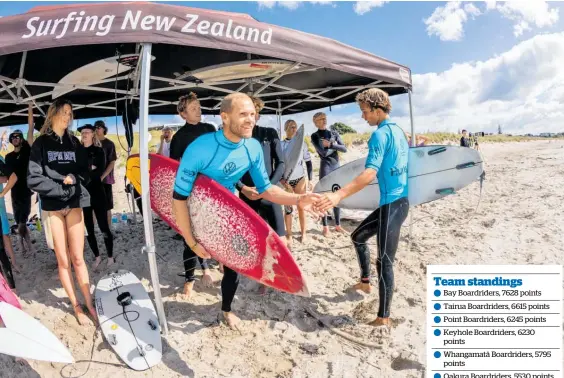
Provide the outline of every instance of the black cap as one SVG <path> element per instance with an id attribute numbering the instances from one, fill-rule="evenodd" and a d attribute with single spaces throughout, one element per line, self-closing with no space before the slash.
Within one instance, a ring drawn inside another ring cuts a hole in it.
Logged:
<path id="1" fill-rule="evenodd" d="M 11 133 L 10 134 L 8 140 L 11 142 L 14 137 L 17 136 L 19 136 L 23 141 L 24 137 L 23 134 L 21 130 L 18 129 Z"/>
<path id="2" fill-rule="evenodd" d="M 93 132 L 95 132 L 96 128 L 91 124 L 86 124 L 82 126 L 76 129 L 78 130 L 76 131 L 80 132 L 85 129 L 88 129 L 92 131 Z"/>

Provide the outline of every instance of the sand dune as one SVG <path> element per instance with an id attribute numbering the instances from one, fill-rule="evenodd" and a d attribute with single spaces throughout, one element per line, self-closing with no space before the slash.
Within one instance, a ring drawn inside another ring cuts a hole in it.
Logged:
<path id="1" fill-rule="evenodd" d="M 426 264 L 561 264 L 564 259 L 564 141 L 538 141 L 525 143 L 482 144 L 487 174 L 478 211 L 479 184 L 475 183 L 455 195 L 413 209 L 413 242 L 409 250 L 409 218 L 404 226 L 395 264 L 396 284 L 392 315 L 398 322 L 388 337 L 382 338 L 377 331 L 363 323 L 374 318 L 377 304 L 377 290 L 368 296 L 347 292 L 346 288 L 357 282 L 359 272 L 355 253 L 347 236 L 334 234 L 328 240 L 321 235 L 321 225 L 308 220 L 309 241 L 303 246 L 295 238 L 293 252 L 308 279 L 312 298 L 302 298 L 270 290 L 266 295 L 259 295 L 256 282 L 243 279 L 233 308 L 244 321 L 244 332 L 238 333 L 217 322 L 220 308 L 219 285 L 207 290 L 196 282 L 197 293 L 191 301 L 184 301 L 176 295 L 182 288 L 182 242 L 171 238 L 175 234 L 162 222 L 154 221 L 160 279 L 171 333 L 164 340 L 163 362 L 151 371 L 135 373 L 122 363 L 93 326 L 79 326 L 58 279 L 56 257 L 47 250 L 42 234 L 34 232 L 36 253 L 24 259 L 18 247 L 16 252 L 23 272 L 15 276 L 23 308 L 55 333 L 70 349 L 76 360 L 89 360 L 102 361 L 106 364 L 92 364 L 85 377 L 422 377 L 425 367 L 426 286 Z M 144 241 L 142 223 L 117 227 L 115 251 L 119 267 L 133 271 L 152 292 L 147 257 L 140 252 Z M 9 356 L 0 356 L 0 377 L 60 377 L 63 365 L 32 361 L 19 365 Z M 325 323 L 381 348 L 361 346 L 332 333 L 309 314 L 307 308 L 321 315 Z M 116 184 L 116 211 L 131 211 L 122 188 Z M 77 376 L 86 371 L 87 363 L 80 363 L 62 371 L 63 376 Z M 356 149 L 342 156 L 347 162 L 364 154 L 363 149 Z M 358 224 L 358 220 L 344 220 L 344 227 L 351 232 Z M 103 270 L 91 273 L 92 286 L 104 274 Z M 86 245 L 85 256 L 89 265 L 93 262 L 93 255 Z M 298 236 L 298 222 L 296 217 L 294 234 Z M 220 274 L 214 269 L 214 276 L 219 282 Z M 101 236 L 99 242 L 102 254 L 104 250 Z M 122 169 L 117 181 L 121 183 Z"/>

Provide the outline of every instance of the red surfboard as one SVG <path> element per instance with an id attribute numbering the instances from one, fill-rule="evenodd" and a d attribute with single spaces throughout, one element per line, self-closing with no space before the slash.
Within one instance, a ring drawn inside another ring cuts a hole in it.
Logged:
<path id="1" fill-rule="evenodd" d="M 246 204 L 231 192 L 207 176 L 199 175 L 194 184 L 189 200 L 190 217 L 194 236 L 214 259 L 234 270 L 265 285 L 281 291 L 303 296 L 309 296 L 307 285 L 299 267 L 290 252 L 280 238 L 268 224 Z M 172 212 L 173 189 L 179 162 L 158 154 L 149 154 L 150 162 L 150 200 L 153 211 L 175 230 L 180 233 Z M 126 175 L 139 193 L 141 193 L 140 176 L 140 163 L 139 154 L 128 157 Z"/>
<path id="2" fill-rule="evenodd" d="M 0 302 L 5 302 L 21 310 L 21 306 L 17 298 L 11 290 L 8 284 L 4 278 L 1 272 L 0 273 Z M 1 316 L 0 319 L 1 321 Z"/>

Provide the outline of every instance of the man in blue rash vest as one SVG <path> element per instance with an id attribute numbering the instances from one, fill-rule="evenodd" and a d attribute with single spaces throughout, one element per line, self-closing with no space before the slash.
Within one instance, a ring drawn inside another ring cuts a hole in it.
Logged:
<path id="1" fill-rule="evenodd" d="M 251 136 L 255 123 L 255 107 L 250 97 L 242 93 L 232 93 L 223 99 L 220 110 L 223 126 L 221 130 L 198 137 L 185 151 L 177 172 L 173 195 L 173 212 L 181 233 L 191 250 L 202 258 L 210 258 L 209 253 L 194 238 L 192 230 L 187 202 L 198 174 L 206 175 L 234 193 L 236 184 L 246 172 L 250 172 L 255 187 L 256 197 L 282 205 L 296 205 L 314 213 L 311 206 L 322 197 L 313 193 L 302 195 L 291 194 L 276 186 L 271 184 L 265 168 L 263 153 L 259 142 Z M 224 265 L 224 275 L 221 283 L 222 301 L 222 311 L 226 322 L 232 329 L 239 329 L 240 320 L 230 309 L 239 281 L 238 273 Z"/>
<path id="2" fill-rule="evenodd" d="M 377 235 L 378 253 L 376 263 L 378 275 L 379 299 L 378 317 L 368 324 L 375 326 L 391 326 L 390 311 L 394 283 L 393 264 L 400 237 L 401 227 L 407 216 L 409 210 L 408 193 L 408 176 L 407 172 L 409 147 L 403 130 L 388 118 L 392 107 L 387 93 L 379 89 L 372 88 L 357 95 L 356 100 L 362 112 L 362 116 L 370 126 L 377 126 L 368 143 L 369 149 L 364 171 L 351 182 L 336 192 L 324 195 L 324 199 L 315 203 L 314 208 L 318 211 L 324 211 L 335 206 L 342 200 L 356 193 L 366 187 L 377 177 L 379 182 L 380 198 L 379 207 L 365 219 L 351 235 L 361 270 L 361 281 L 352 288 L 368 293 L 371 291 L 370 278 L 370 252 L 367 243 L 368 239 Z"/>

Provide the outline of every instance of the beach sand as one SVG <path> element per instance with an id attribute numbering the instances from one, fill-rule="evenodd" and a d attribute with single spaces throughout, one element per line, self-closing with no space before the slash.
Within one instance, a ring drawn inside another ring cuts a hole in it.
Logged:
<path id="1" fill-rule="evenodd" d="M 379 332 L 363 323 L 376 317 L 378 290 L 366 296 L 346 291 L 358 280 L 359 270 L 355 252 L 348 236 L 333 234 L 329 239 L 321 236 L 321 224 L 308 220 L 309 241 L 304 245 L 294 238 L 293 253 L 308 279 L 312 298 L 302 298 L 271 290 L 260 296 L 256 282 L 242 278 L 233 309 L 244 321 L 242 334 L 231 330 L 218 321 L 220 306 L 219 283 L 212 289 L 205 289 L 196 281 L 194 298 L 186 302 L 177 295 L 182 288 L 182 241 L 171 239 L 174 234 L 163 222 L 154 221 L 155 241 L 159 255 L 158 266 L 162 292 L 169 325 L 169 335 L 163 339 L 163 360 L 151 371 L 135 372 L 122 363 L 93 326 L 79 326 L 59 281 L 55 256 L 47 250 L 42 232 L 33 231 L 36 253 L 23 259 L 19 247 L 15 250 L 23 272 L 15 276 L 23 309 L 38 319 L 67 345 L 76 360 L 102 361 L 106 364 L 93 363 L 84 377 L 387 377 L 424 377 L 426 360 L 426 265 L 431 264 L 561 264 L 564 259 L 564 140 L 481 145 L 487 174 L 478 211 L 480 188 L 477 181 L 457 194 L 413 209 L 413 242 L 409 251 L 409 217 L 404 225 L 395 263 L 395 294 L 391 313 L 398 323 L 387 338 L 380 337 Z M 117 267 L 130 270 L 140 278 L 148 290 L 152 292 L 147 255 L 140 253 L 145 239 L 141 222 L 136 225 L 117 226 L 115 248 Z M 88 363 L 78 363 L 61 371 L 64 365 L 30 360 L 22 365 L 14 362 L 13 357 L 1 355 L 0 360 L 0 377 L 45 377 L 78 376 L 86 371 Z M 382 348 L 377 349 L 358 345 L 332 333 L 305 310 L 312 309 L 322 316 L 327 324 Z M 123 189 L 123 167 L 117 172 L 115 189 L 116 211 L 130 211 Z M 350 161 L 366 153 L 360 147 L 342 155 L 344 161 Z M 92 287 L 107 271 L 90 271 Z M 351 233 L 359 221 L 346 219 L 342 224 Z M 93 256 L 86 243 L 85 254 L 87 264 L 92 265 Z M 297 216 L 294 221 L 294 235 L 299 236 Z M 105 253 L 101 237 L 98 233 L 101 253 Z M 374 262 L 372 267 L 375 286 L 377 277 Z M 315 176 L 320 162 L 314 157 Z M 221 275 L 214 269 L 214 278 L 219 282 Z M 346 212 L 354 218 L 362 215 Z"/>

